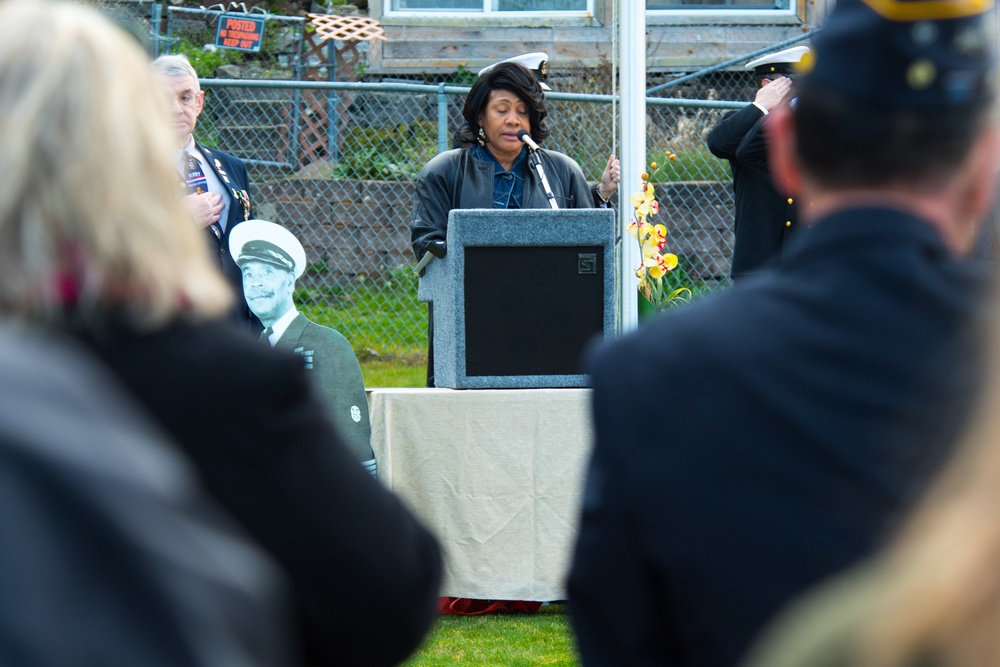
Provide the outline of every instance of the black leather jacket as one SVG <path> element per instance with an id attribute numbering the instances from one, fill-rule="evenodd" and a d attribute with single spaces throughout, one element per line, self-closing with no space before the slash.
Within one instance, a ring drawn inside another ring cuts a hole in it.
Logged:
<path id="1" fill-rule="evenodd" d="M 494 164 L 475 159 L 467 147 L 439 153 L 425 165 L 418 178 L 411 227 L 411 242 L 415 254 L 419 259 L 429 241 L 445 240 L 449 212 L 454 209 L 492 208 Z M 569 157 L 559 152 L 539 150 L 546 177 L 560 208 L 594 208 L 594 197 L 579 165 Z M 535 170 L 526 166 L 523 199 L 523 209 L 544 209 L 550 206 Z"/>

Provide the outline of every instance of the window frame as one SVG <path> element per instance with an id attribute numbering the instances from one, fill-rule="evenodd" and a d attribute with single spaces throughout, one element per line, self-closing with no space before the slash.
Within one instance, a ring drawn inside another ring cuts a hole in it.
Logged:
<path id="1" fill-rule="evenodd" d="M 382 16 L 389 18 L 401 18 L 424 17 L 429 19 L 462 17 L 472 19 L 493 20 L 505 18 L 518 19 L 561 19 L 589 19 L 594 17 L 595 6 L 599 0 L 586 0 L 586 8 L 582 10 L 561 10 L 509 11 L 493 10 L 491 6 L 494 0 L 480 0 L 483 10 L 468 9 L 414 9 L 398 10 L 393 8 L 394 0 L 382 0 Z"/>
<path id="2" fill-rule="evenodd" d="M 789 0 L 789 7 L 785 9 L 750 9 L 726 8 L 698 9 L 662 8 L 646 10 L 646 22 L 648 26 L 683 25 L 709 25 L 713 24 L 728 25 L 790 25 L 806 23 L 807 0 Z"/>

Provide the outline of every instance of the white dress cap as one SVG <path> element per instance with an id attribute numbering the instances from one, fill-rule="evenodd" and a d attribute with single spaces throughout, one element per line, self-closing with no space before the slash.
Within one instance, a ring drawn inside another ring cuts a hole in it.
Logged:
<path id="1" fill-rule="evenodd" d="M 485 74 L 489 72 L 499 64 L 510 62 L 521 64 L 531 71 L 539 81 L 540 85 L 543 90 L 552 90 L 547 84 L 547 71 L 546 67 L 548 59 L 547 53 L 543 52 L 535 52 L 517 56 L 503 60 L 485 67 L 479 71 L 478 76 L 482 77 Z"/>
<path id="2" fill-rule="evenodd" d="M 306 268 L 306 260 L 304 248 L 294 234 L 280 225 L 265 220 L 253 219 L 239 223 L 231 229 L 229 239 L 229 250 L 235 262 L 241 266 L 241 257 L 245 246 L 249 243 L 256 249 L 242 258 L 245 261 L 249 260 L 270 261 L 280 266 L 285 264 L 283 257 L 290 261 L 292 266 L 285 266 L 292 270 L 297 280 Z M 262 246 L 266 249 L 267 244 L 275 246 L 280 252 L 271 260 L 264 256 L 256 256 L 260 250 L 257 246 Z"/>
<path id="3" fill-rule="evenodd" d="M 800 62 L 805 54 L 810 53 L 810 48 L 806 46 L 796 46 L 766 55 L 750 61 L 745 66 L 745 70 L 753 70 L 760 75 L 771 73 L 784 74 L 794 71 L 794 65 Z"/>

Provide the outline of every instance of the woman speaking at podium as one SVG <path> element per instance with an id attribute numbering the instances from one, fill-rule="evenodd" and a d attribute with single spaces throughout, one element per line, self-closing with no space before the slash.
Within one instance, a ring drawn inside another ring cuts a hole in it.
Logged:
<path id="1" fill-rule="evenodd" d="M 537 147 L 547 138 L 544 73 L 546 54 L 535 52 L 486 67 L 467 95 L 462 112 L 466 125 L 456 135 L 460 147 L 439 154 L 426 163 L 417 180 L 416 199 L 411 222 L 411 244 L 418 261 L 435 244 L 445 242 L 449 211 L 455 209 L 507 209 L 592 208 L 605 203 L 618 186 L 619 162 L 612 156 L 599 183 L 592 191 L 578 163 L 565 154 Z M 433 362 L 429 340 L 428 386 L 433 386 Z M 429 339 L 433 327 L 429 322 Z"/>
<path id="2" fill-rule="evenodd" d="M 498 209 L 591 208 L 606 201 L 617 188 L 618 160 L 611 158 L 599 184 L 592 191 L 579 165 L 564 153 L 534 149 L 547 138 L 544 73 L 546 54 L 534 53 L 500 62 L 484 69 L 468 94 L 462 112 L 466 125 L 456 135 L 460 147 L 437 155 L 426 164 L 418 177 L 411 229 L 413 251 L 418 259 L 425 253 L 428 242 L 445 241 L 448 213 L 454 209 L 491 208 Z M 537 152 L 549 189 L 530 165 L 529 152 Z"/>

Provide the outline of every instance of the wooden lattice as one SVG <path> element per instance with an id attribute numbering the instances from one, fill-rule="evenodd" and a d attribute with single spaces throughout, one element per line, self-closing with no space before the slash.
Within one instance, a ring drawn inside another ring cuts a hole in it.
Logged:
<path id="1" fill-rule="evenodd" d="M 379 40 L 386 41 L 384 30 L 378 22 L 368 17 L 327 15 L 323 14 L 308 14 L 312 24 L 323 42 L 332 39 L 346 42 Z"/>
<path id="2" fill-rule="evenodd" d="M 326 91 L 303 90 L 300 96 L 299 109 L 298 158 L 300 167 L 332 158 L 329 154 L 328 133 L 329 125 L 327 95 Z M 331 78 L 323 72 L 330 66 L 336 66 L 336 81 L 356 81 L 357 65 L 362 58 L 357 46 L 357 42 L 343 41 L 336 50 L 336 63 L 332 65 L 328 63 L 330 44 L 315 32 L 307 32 L 304 39 L 302 61 L 318 63 L 305 69 L 303 76 L 305 80 L 323 81 Z M 337 107 L 339 144 L 342 144 L 347 127 L 347 109 L 353 101 L 354 93 L 339 90 Z"/>

